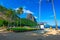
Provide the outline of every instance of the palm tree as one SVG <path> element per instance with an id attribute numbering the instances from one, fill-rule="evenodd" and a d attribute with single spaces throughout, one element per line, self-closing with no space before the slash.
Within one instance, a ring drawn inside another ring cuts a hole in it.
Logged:
<path id="1" fill-rule="evenodd" d="M 11 21 L 12 23 L 11 19 L 13 12 L 13 11 L 14 10 L 10 9 L 6 11 L 6 14 L 5 14 L 8 20 L 8 28 L 10 24 Z"/>
<path id="2" fill-rule="evenodd" d="M 17 11 L 17 12 L 20 16 L 23 12 L 23 8 L 21 6 Z M 20 27 L 21 25 L 21 17 L 20 19 Z"/>
<path id="3" fill-rule="evenodd" d="M 8 17 L 11 17 L 12 11 L 13 13 L 12 9 L 8 9 L 10 10 L 7 10 L 5 15 Z"/>
<path id="4" fill-rule="evenodd" d="M 18 12 L 18 14 L 22 14 L 23 12 L 23 8 L 21 7 L 17 10 Z"/>

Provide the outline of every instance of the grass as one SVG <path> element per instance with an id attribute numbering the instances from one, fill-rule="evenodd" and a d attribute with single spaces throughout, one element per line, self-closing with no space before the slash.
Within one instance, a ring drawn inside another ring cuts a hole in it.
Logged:
<path id="1" fill-rule="evenodd" d="M 23 32 L 28 31 L 39 30 L 36 28 L 32 28 L 20 27 L 17 27 L 13 28 L 9 28 L 6 30 L 10 31 L 10 30 L 14 32 Z"/>

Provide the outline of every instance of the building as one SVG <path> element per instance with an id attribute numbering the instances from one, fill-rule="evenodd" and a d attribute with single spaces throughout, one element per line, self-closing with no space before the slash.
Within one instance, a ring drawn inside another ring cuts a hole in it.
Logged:
<path id="1" fill-rule="evenodd" d="M 38 24 L 38 28 L 40 28 L 42 30 L 46 29 L 45 28 L 45 26 L 43 22 L 41 22 Z"/>

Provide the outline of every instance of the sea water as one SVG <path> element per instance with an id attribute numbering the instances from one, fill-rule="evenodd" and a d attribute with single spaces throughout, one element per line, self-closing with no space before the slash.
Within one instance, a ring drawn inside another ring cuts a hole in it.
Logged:
<path id="1" fill-rule="evenodd" d="M 50 28 L 50 26 L 45 26 L 45 28 Z M 52 26 L 52 28 L 56 28 L 56 26 Z M 60 26 L 58 26 L 58 29 L 60 29 Z"/>

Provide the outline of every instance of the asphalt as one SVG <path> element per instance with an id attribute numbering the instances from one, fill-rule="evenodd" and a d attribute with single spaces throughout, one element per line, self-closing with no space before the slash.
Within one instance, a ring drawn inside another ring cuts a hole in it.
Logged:
<path id="1" fill-rule="evenodd" d="M 13 32 L 10 32 L 6 33 L 0 33 L 0 40 L 60 40 L 60 35 L 53 35 L 47 36 L 43 36 L 43 34 L 39 34 L 34 32 L 21 32 L 17 33 Z"/>

